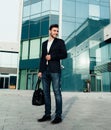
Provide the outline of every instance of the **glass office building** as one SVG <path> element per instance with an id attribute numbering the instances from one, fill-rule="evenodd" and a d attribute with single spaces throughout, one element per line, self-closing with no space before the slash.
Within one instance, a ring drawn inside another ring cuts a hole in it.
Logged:
<path id="1" fill-rule="evenodd" d="M 68 53 L 68 58 L 62 61 L 64 67 L 62 70 L 62 91 L 83 91 L 87 85 L 87 81 L 90 81 L 91 91 L 111 91 L 111 87 L 110 68 L 108 70 L 108 65 L 110 66 L 110 52 L 111 54 L 110 40 L 104 40 L 105 32 L 105 28 L 110 31 L 110 0 L 55 0 L 57 1 L 51 0 L 24 0 L 23 8 L 22 29 L 21 41 L 20 50 L 19 73 L 19 82 L 18 89 L 35 89 L 35 85 L 37 80 L 37 76 L 39 64 L 40 55 L 41 51 L 41 46 L 42 42 L 48 38 L 48 29 L 51 24 L 55 23 L 59 24 L 59 30 L 60 28 L 59 37 L 65 40 Z"/>

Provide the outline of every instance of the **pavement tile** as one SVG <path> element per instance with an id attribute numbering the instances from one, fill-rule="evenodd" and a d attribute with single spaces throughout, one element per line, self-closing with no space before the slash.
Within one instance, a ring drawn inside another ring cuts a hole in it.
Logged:
<path id="1" fill-rule="evenodd" d="M 111 93 L 99 93 L 89 92 L 91 93 L 75 92 L 64 92 L 62 93 L 63 99 L 63 122 L 59 124 L 55 125 L 51 125 L 50 121 L 39 123 L 41 122 L 37 122 L 37 119 L 42 117 L 44 113 L 44 106 L 32 106 L 31 102 L 32 98 L 33 92 L 32 90 L 20 90 L 0 89 L 0 130 L 50 130 L 100 130 L 111 130 L 111 115 L 110 117 L 111 109 Z M 54 97 L 53 93 L 51 93 L 52 101 L 52 119 L 54 118 L 55 104 Z"/>

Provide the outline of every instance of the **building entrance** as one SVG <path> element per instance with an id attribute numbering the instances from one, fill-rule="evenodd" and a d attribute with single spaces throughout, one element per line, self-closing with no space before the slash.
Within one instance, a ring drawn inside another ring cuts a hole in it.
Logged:
<path id="1" fill-rule="evenodd" d="M 9 84 L 9 77 L 0 77 L 0 88 L 8 88 Z"/>
<path id="2" fill-rule="evenodd" d="M 37 78 L 37 73 L 31 73 L 27 75 L 27 89 L 30 90 L 34 90 L 36 86 Z"/>
<path id="3" fill-rule="evenodd" d="M 16 76 L 14 75 L 0 75 L 0 88 L 3 89 L 13 88 L 14 90 L 16 87 Z"/>
<path id="4" fill-rule="evenodd" d="M 99 91 L 103 91 L 102 84 L 102 76 L 100 75 L 91 75 L 91 91 L 95 91 L 95 92 Z"/>

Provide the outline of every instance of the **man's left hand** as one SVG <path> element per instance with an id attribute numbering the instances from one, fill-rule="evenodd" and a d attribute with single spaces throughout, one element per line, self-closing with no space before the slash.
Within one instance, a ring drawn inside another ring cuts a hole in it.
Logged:
<path id="1" fill-rule="evenodd" d="M 47 61 L 51 60 L 51 55 L 46 55 L 46 57 L 45 57 Z"/>

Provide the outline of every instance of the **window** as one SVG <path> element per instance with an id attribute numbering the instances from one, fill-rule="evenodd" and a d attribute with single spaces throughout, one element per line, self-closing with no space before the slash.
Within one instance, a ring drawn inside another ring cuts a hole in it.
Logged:
<path id="1" fill-rule="evenodd" d="M 31 15 L 36 14 L 41 12 L 41 2 L 38 2 L 31 5 Z"/>
<path id="2" fill-rule="evenodd" d="M 93 18 L 94 19 L 100 19 L 100 7 L 98 5 L 94 5 L 90 4 L 89 7 L 89 17 Z"/>
<path id="3" fill-rule="evenodd" d="M 24 89 L 22 90 L 26 89 L 26 80 L 27 76 L 26 78 L 27 74 L 26 76 L 27 71 L 25 70 L 21 70 L 20 73 L 20 80 L 19 89 Z"/>
<path id="4" fill-rule="evenodd" d="M 71 1 L 65 0 L 63 2 L 63 10 L 62 8 L 63 12 L 63 16 L 75 17 L 75 3 L 76 5 L 75 1 Z"/>
<path id="5" fill-rule="evenodd" d="M 50 10 L 50 0 L 43 0 L 42 3 L 42 12 L 44 12 Z"/>
<path id="6" fill-rule="evenodd" d="M 30 5 L 26 6 L 24 6 L 23 13 L 23 17 L 26 17 L 30 15 Z"/>
<path id="7" fill-rule="evenodd" d="M 24 41 L 23 43 L 22 41 L 22 59 L 28 59 L 28 48 L 29 42 L 28 41 Z"/>
<path id="8" fill-rule="evenodd" d="M 51 0 L 51 10 L 59 11 L 60 0 L 56 0 L 56 4 L 55 5 L 55 0 Z"/>
<path id="9" fill-rule="evenodd" d="M 48 39 L 48 37 L 43 37 L 42 39 L 42 43 Z"/>
<path id="10" fill-rule="evenodd" d="M 77 18 L 85 20 L 88 16 L 88 4 L 87 3 L 77 2 L 76 5 L 76 18 Z M 77 20 L 77 22 L 81 23 L 80 22 L 80 21 Z M 83 20 L 82 23 L 84 22 Z"/>
<path id="11" fill-rule="evenodd" d="M 0 63 L 0 67 L 4 67 L 13 68 L 17 68 L 17 65 L 18 61 L 17 63 L 18 59 L 18 53 L 11 53 L 7 52 L 9 53 L 5 52 L 0 52 L 0 60 L 1 58 Z M 6 59 L 8 60 L 3 60 Z"/>
<path id="12" fill-rule="evenodd" d="M 30 43 L 30 54 L 29 59 L 39 58 L 40 50 L 40 39 L 33 39 L 35 40 L 31 40 Z"/>

